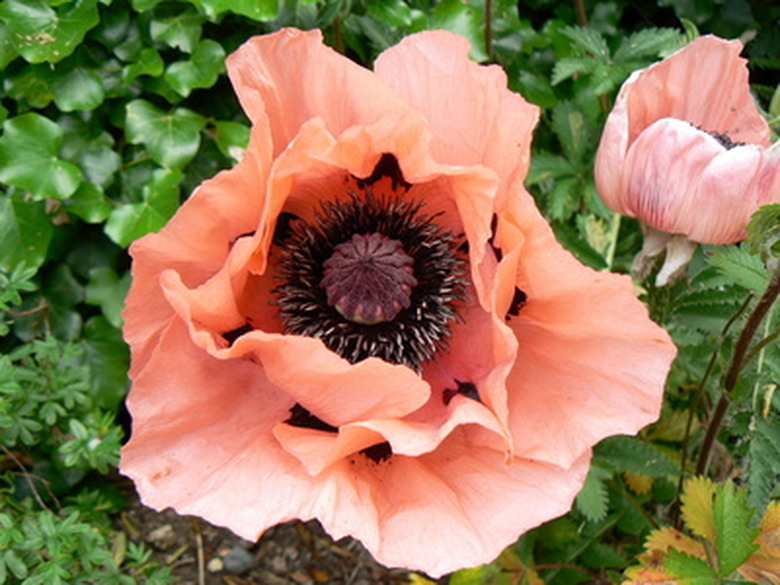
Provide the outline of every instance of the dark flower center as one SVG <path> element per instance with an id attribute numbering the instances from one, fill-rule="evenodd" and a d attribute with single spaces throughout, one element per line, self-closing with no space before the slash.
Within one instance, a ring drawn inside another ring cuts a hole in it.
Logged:
<path id="1" fill-rule="evenodd" d="M 739 142 L 732 140 L 728 134 L 715 131 L 707 130 L 699 126 L 694 126 L 698 129 L 706 133 L 717 140 L 725 149 L 729 150 L 738 146 L 743 146 L 746 144 L 743 142 Z"/>
<path id="2" fill-rule="evenodd" d="M 370 325 L 393 320 L 401 310 L 409 307 L 411 291 L 417 282 L 413 275 L 413 258 L 406 254 L 400 242 L 379 233 L 366 235 L 355 234 L 349 241 L 337 245 L 332 256 L 323 263 L 325 276 L 321 284 L 326 290 L 328 303 L 350 321 Z"/>
<path id="3" fill-rule="evenodd" d="M 422 204 L 396 195 L 376 197 L 368 187 L 361 193 L 351 193 L 350 199 L 324 203 L 311 224 L 285 215 L 284 233 L 276 241 L 280 253 L 279 284 L 274 291 L 285 333 L 318 337 L 332 350 L 353 363 L 372 356 L 419 370 L 422 364 L 446 347 L 452 321 L 457 317 L 457 305 L 463 297 L 466 285 L 466 257 L 456 249 L 461 242 L 434 222 L 436 217 L 421 212 Z"/>

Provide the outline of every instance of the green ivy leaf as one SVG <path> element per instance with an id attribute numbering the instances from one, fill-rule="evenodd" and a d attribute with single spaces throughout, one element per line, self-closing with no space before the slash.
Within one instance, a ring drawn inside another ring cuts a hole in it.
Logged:
<path id="1" fill-rule="evenodd" d="M 392 27 L 409 27 L 412 23 L 412 8 L 408 6 L 404 0 L 386 0 L 381 2 L 372 2 L 367 4 L 367 14 L 372 17 Z"/>
<path id="2" fill-rule="evenodd" d="M 100 126 L 86 124 L 79 116 L 62 116 L 57 123 L 67 136 L 67 140 L 63 144 L 61 151 L 62 158 L 77 163 L 83 171 L 86 180 L 91 182 L 100 187 L 105 187 L 111 183 L 115 174 L 119 169 L 122 161 L 120 155 L 116 152 L 114 138 Z"/>
<path id="3" fill-rule="evenodd" d="M 225 51 L 219 43 L 208 39 L 201 42 L 193 53 L 190 61 L 181 61 L 171 64 L 165 74 L 165 79 L 181 97 L 187 97 L 194 88 L 208 88 L 214 85 L 225 67 Z"/>
<path id="4" fill-rule="evenodd" d="M 143 189 L 144 202 L 126 204 L 114 209 L 109 216 L 105 226 L 105 232 L 114 241 L 122 247 L 126 247 L 134 240 L 148 233 L 156 231 L 163 227 L 177 209 L 179 202 L 179 184 L 184 175 L 180 171 L 168 169 L 158 169 L 152 175 L 152 179 Z"/>
<path id="5" fill-rule="evenodd" d="M 477 61 L 484 61 L 489 59 L 484 47 L 483 18 L 483 13 L 459 0 L 443 0 L 435 6 L 432 12 L 431 28 L 439 28 L 451 31 L 462 35 L 469 39 L 471 46 L 470 56 Z"/>
<path id="6" fill-rule="evenodd" d="M 243 157 L 243 152 L 246 148 L 248 144 L 250 135 L 250 130 L 246 125 L 233 122 L 223 121 L 214 122 L 214 127 L 215 131 L 214 136 L 216 143 L 221 152 L 226 156 L 237 162 Z"/>
<path id="7" fill-rule="evenodd" d="M 278 14 L 278 0 L 189 0 L 202 12 L 206 14 L 209 18 L 214 19 L 218 15 L 225 12 L 229 12 L 245 16 L 256 21 L 267 21 L 276 18 Z"/>
<path id="8" fill-rule="evenodd" d="M 62 72 L 53 79 L 52 88 L 54 100 L 60 110 L 67 112 L 78 110 L 91 111 L 101 105 L 105 97 L 102 81 L 95 71 L 81 66 L 75 66 Z"/>
<path id="9" fill-rule="evenodd" d="M 49 243 L 52 236 L 52 227 L 50 218 L 46 212 L 43 202 L 22 200 L 8 197 L 0 197 L 0 269 L 8 271 L 21 264 L 31 268 L 38 268 L 45 259 Z"/>
<path id="10" fill-rule="evenodd" d="M 134 144 L 144 144 L 153 160 L 164 166 L 172 168 L 181 168 L 191 161 L 200 146 L 200 132 L 205 126 L 207 119 L 189 110 L 180 107 L 168 114 L 147 101 L 139 99 L 131 102 L 126 106 L 126 116 L 125 133 L 128 141 Z"/>
<path id="11" fill-rule="evenodd" d="M 164 63 L 158 51 L 150 47 L 141 50 L 138 59 L 124 68 L 122 74 L 124 82 L 129 84 L 140 76 L 145 75 L 156 77 L 162 74 L 164 69 Z"/>
<path id="12" fill-rule="evenodd" d="M 28 113 L 8 120 L 3 124 L 4 134 L 0 139 L 0 181 L 27 190 L 37 199 L 49 197 L 64 199 L 70 196 L 77 188 L 81 182 L 81 172 L 78 167 L 59 158 L 58 154 L 64 138 L 62 129 L 49 119 L 35 113 Z"/>
<path id="13" fill-rule="evenodd" d="M 108 409 L 114 409 L 120 404 L 126 394 L 127 386 L 127 370 L 129 362 L 129 349 L 122 339 L 121 331 L 112 325 L 104 317 L 100 316 L 88 320 L 84 328 L 84 345 L 86 362 L 90 367 L 90 380 L 92 388 L 92 395 L 96 397 L 98 406 Z M 121 282 L 126 278 L 122 277 Z"/>
<path id="14" fill-rule="evenodd" d="M 7 27 L 1 24 L 0 25 L 0 70 L 4 70 L 6 66 L 18 56 L 18 54 L 11 41 L 10 34 Z"/>
<path id="15" fill-rule="evenodd" d="M 72 196 L 64 202 L 64 207 L 66 211 L 80 218 L 88 223 L 99 223 L 105 220 L 108 216 L 111 210 L 111 205 L 101 189 L 93 183 L 89 182 L 83 182 Z"/>
<path id="16" fill-rule="evenodd" d="M 150 25 L 150 33 L 154 41 L 163 42 L 186 53 L 192 53 L 200 41 L 202 30 L 202 25 L 205 19 L 201 14 L 190 8 L 183 10 L 179 7 L 164 16 L 155 16 Z"/>
<path id="17" fill-rule="evenodd" d="M 24 68 L 16 74 L 8 75 L 6 82 L 7 95 L 18 102 L 25 103 L 32 109 L 42 109 L 49 105 L 53 99 L 52 79 L 53 74 L 49 66 L 43 65 L 32 65 Z"/>
<path id="18" fill-rule="evenodd" d="M 737 489 L 731 481 L 717 486 L 713 510 L 715 526 L 717 535 L 716 540 L 718 564 L 718 574 L 722 577 L 727 577 L 739 567 L 759 546 L 753 543 L 760 531 L 758 527 L 752 528 L 750 524 L 755 511 L 749 507 L 745 489 Z"/>
<path id="19" fill-rule="evenodd" d="M 620 471 L 624 471 L 657 477 L 664 477 L 679 474 L 678 466 L 670 460 L 665 454 L 637 438 L 623 435 L 618 435 L 602 440 L 594 449 L 594 457 Z"/>
<path id="20" fill-rule="evenodd" d="M 124 300 L 130 285 L 130 273 L 128 272 L 120 279 L 112 269 L 105 267 L 98 267 L 90 270 L 89 281 L 86 286 L 86 302 L 91 305 L 99 306 L 104 316 L 113 327 L 120 328 L 123 323 L 121 312 L 124 306 Z"/>
<path id="21" fill-rule="evenodd" d="M 79 0 L 53 8 L 44 0 L 5 0 L 0 6 L 0 18 L 6 22 L 10 33 L 10 40 L 16 50 L 30 63 L 40 63 L 46 61 L 55 63 L 72 53 L 82 41 L 86 33 L 99 23 L 97 0 Z"/>

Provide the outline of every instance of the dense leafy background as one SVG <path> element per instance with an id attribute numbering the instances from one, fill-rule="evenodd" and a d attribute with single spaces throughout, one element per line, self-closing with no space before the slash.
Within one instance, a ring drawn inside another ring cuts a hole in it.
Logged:
<path id="1" fill-rule="evenodd" d="M 594 155 L 602 127 L 617 89 L 630 72 L 665 56 L 700 32 L 745 39 L 755 96 L 777 131 L 780 114 L 780 5 L 760 0 L 660 0 L 655 4 L 621 0 L 596 2 L 441 0 L 316 0 L 3 0 L 0 11 L 0 403 L 0 583 L 172 583 L 174 578 L 143 544 L 132 542 L 114 520 L 131 495 L 119 488 L 115 468 L 127 421 L 121 404 L 127 390 L 128 351 L 121 337 L 121 308 L 129 283 L 127 246 L 138 237 L 161 228 L 198 182 L 235 163 L 248 138 L 248 126 L 225 77 L 224 58 L 248 37 L 288 26 L 323 28 L 328 43 L 364 66 L 406 34 L 429 28 L 448 28 L 469 37 L 477 61 L 499 63 L 507 72 L 511 88 L 543 108 L 528 184 L 562 243 L 591 267 L 626 272 L 642 240 L 637 222 L 613 214 L 599 201 L 592 178 Z M 649 281 L 637 285 L 654 318 L 669 329 L 681 351 L 670 377 L 663 418 L 636 438 L 614 437 L 597 446 L 593 468 L 572 512 L 524 536 L 494 564 L 452 575 L 450 584 L 612 581 L 648 582 L 654 569 L 677 582 L 702 584 L 761 578 L 761 573 L 734 570 L 755 565 L 756 549 L 780 530 L 780 511 L 767 503 L 777 495 L 780 470 L 779 311 L 774 306 L 760 322 L 731 389 L 723 380 L 734 359 L 734 344 L 777 269 L 780 210 L 769 210 L 756 220 L 749 245 L 701 248 L 683 281 L 659 290 Z M 709 467 L 697 463 L 708 427 L 715 440 Z M 709 421 L 727 392 L 725 421 L 716 427 Z M 680 508 L 682 480 L 700 472 L 714 480 L 689 480 Z M 686 537 L 707 551 L 703 561 L 689 543 Z"/>

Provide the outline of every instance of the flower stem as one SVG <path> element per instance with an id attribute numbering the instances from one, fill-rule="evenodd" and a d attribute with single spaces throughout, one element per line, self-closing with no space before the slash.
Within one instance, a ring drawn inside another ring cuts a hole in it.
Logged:
<path id="1" fill-rule="evenodd" d="M 736 384 L 739 374 L 746 362 L 745 357 L 751 341 L 759 325 L 768 312 L 780 293 L 780 271 L 773 275 L 767 288 L 750 315 L 735 345 L 730 366 L 724 379 L 724 392 L 715 409 L 707 429 L 697 464 L 696 474 L 700 475 L 705 473 L 714 442 L 723 420 L 730 401 L 730 395 Z"/>

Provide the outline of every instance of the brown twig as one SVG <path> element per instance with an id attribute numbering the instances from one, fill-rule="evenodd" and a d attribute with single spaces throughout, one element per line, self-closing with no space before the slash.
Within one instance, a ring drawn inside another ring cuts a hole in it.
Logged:
<path id="1" fill-rule="evenodd" d="M 51 509 L 44 502 L 37 489 L 33 480 L 36 479 L 46 484 L 45 480 L 30 473 L 20 459 L 4 445 L 0 444 L 0 448 L 14 463 L 21 471 L 28 483 L 34 498 L 40 507 L 48 511 L 53 513 Z"/>
<path id="2" fill-rule="evenodd" d="M 730 395 L 736 385 L 739 374 L 746 362 L 745 357 L 750 344 L 759 326 L 780 293 L 780 272 L 773 275 L 767 288 L 749 317 L 735 345 L 730 366 L 724 379 L 724 392 L 719 401 L 709 423 L 697 464 L 696 475 L 705 474 L 709 461 L 709 457 L 716 437 L 725 416 L 730 400 Z"/>
<path id="3" fill-rule="evenodd" d="M 194 526 L 196 549 L 197 565 L 198 581 L 198 585 L 206 585 L 205 562 L 205 557 L 202 533 L 200 528 L 200 524 L 197 520 L 194 522 Z"/>
<path id="4" fill-rule="evenodd" d="M 574 0 L 575 10 L 578 24 L 583 27 L 587 25 L 587 19 L 586 12 L 583 0 Z"/>

